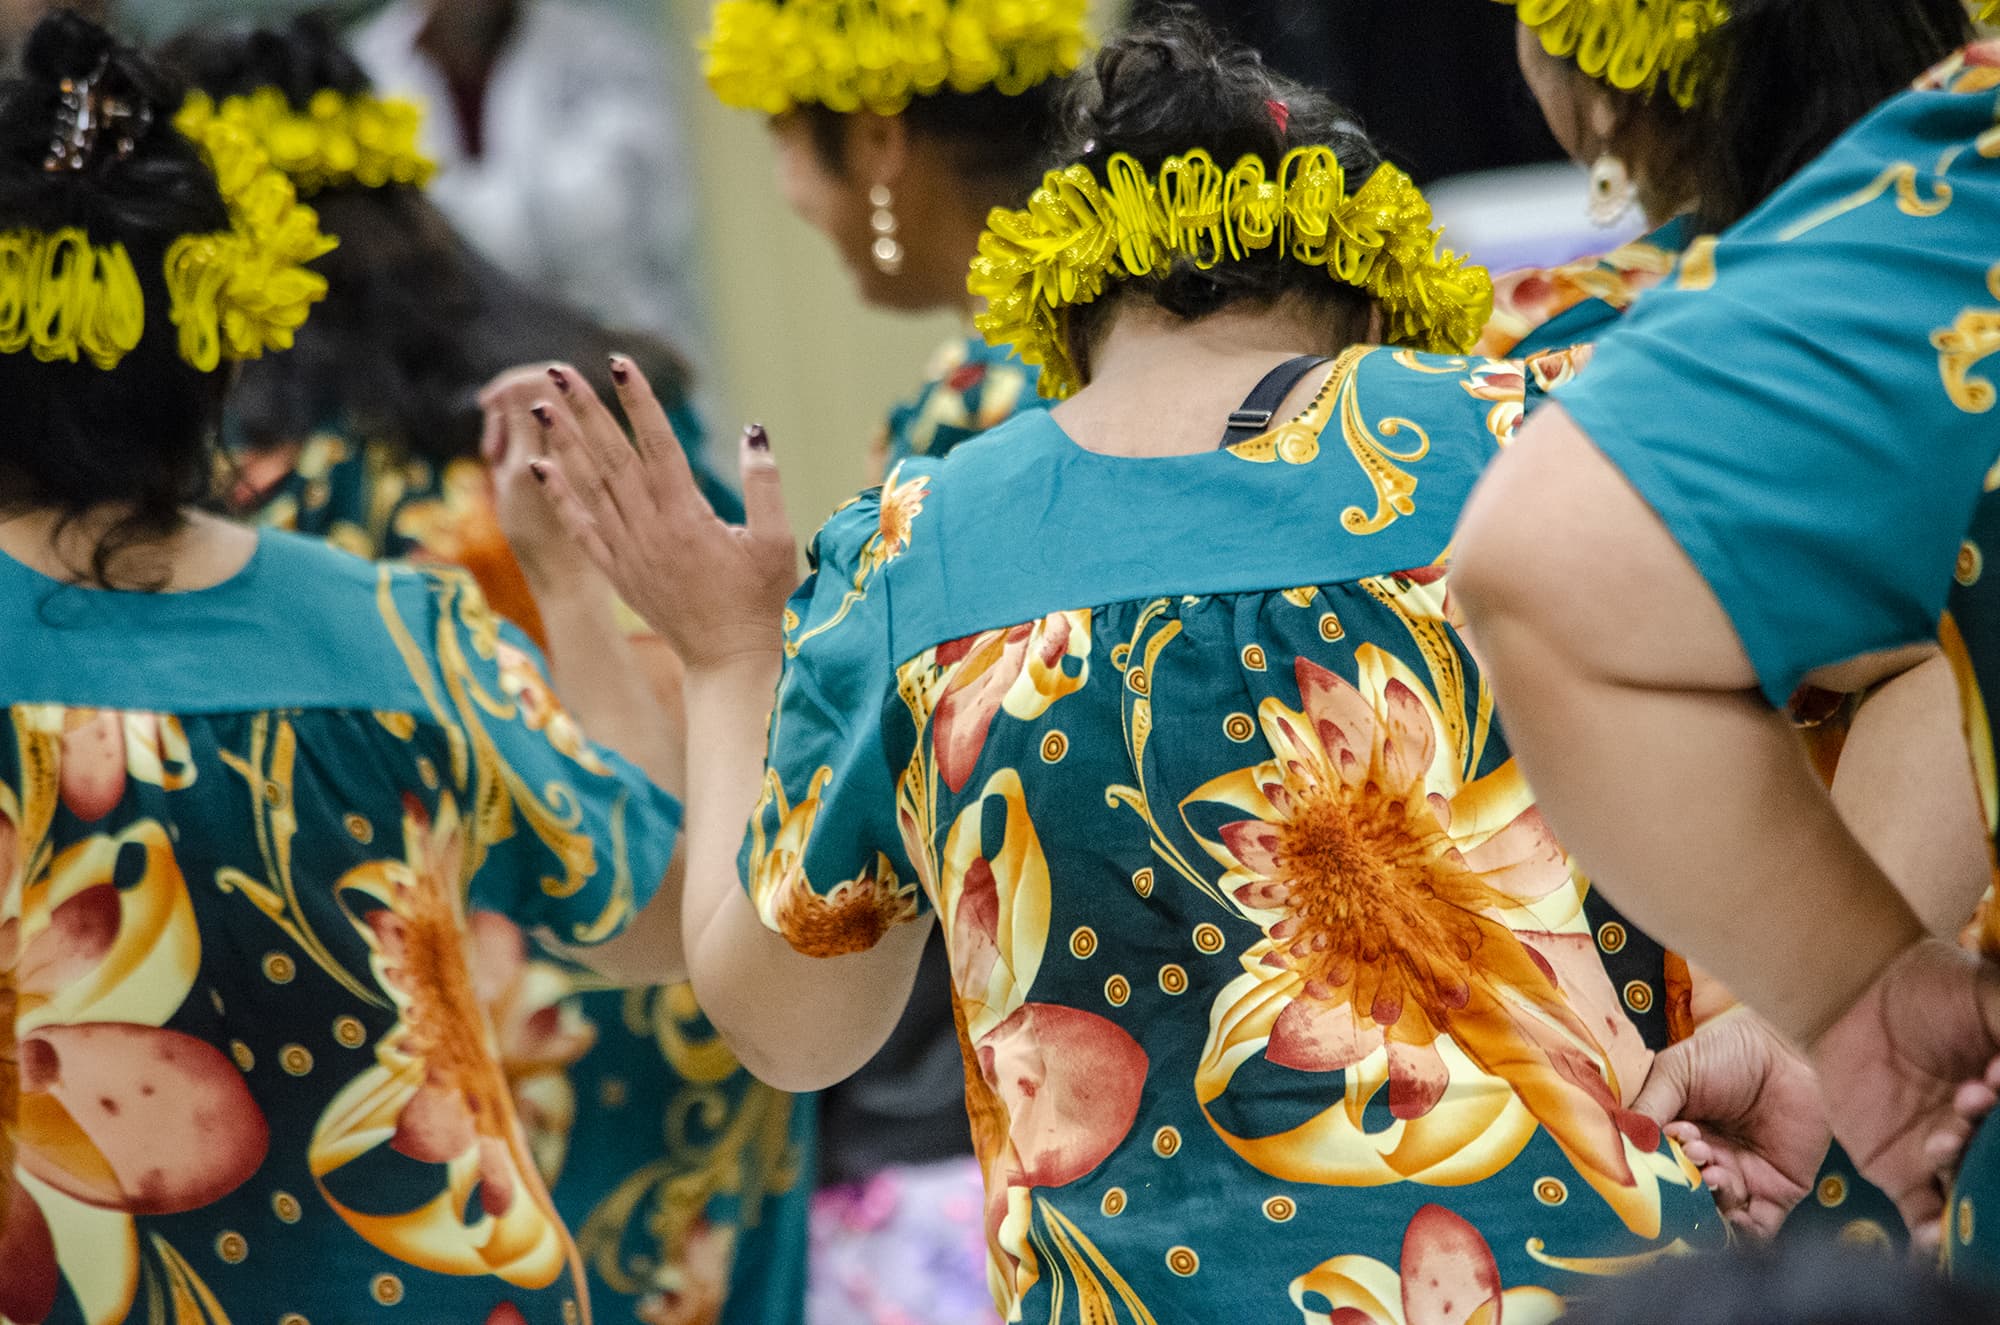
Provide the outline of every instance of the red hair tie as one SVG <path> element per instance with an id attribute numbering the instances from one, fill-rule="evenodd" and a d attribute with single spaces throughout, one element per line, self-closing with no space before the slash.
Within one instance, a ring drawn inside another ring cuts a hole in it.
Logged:
<path id="1" fill-rule="evenodd" d="M 1266 100 L 1266 105 L 1273 121 L 1280 135 L 1286 135 L 1289 129 L 1290 111 L 1288 104 L 1281 100 Z"/>

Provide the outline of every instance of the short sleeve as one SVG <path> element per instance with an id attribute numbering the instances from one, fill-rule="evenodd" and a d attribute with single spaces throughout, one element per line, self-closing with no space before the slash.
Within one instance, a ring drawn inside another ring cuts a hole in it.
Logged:
<path id="1" fill-rule="evenodd" d="M 467 817 L 471 872 L 469 907 L 500 913 L 526 929 L 548 928 L 564 944 L 590 945 L 614 938 L 659 890 L 675 850 L 681 824 L 681 804 L 631 763 L 590 741 L 555 696 L 542 655 L 521 631 L 494 615 L 467 574 L 425 571 L 432 588 L 438 692 L 432 702 L 448 716 L 455 763 L 462 761 L 469 793 L 460 813 Z"/>
<path id="2" fill-rule="evenodd" d="M 1889 102 L 1721 241 L 1695 244 L 1675 278 L 1650 294 L 1598 345 L 1592 365 L 1556 398 L 1662 519 L 1731 616 L 1768 699 L 1781 706 L 1811 669 L 1934 637 L 1961 543 L 2000 444 L 1992 387 L 1979 360 L 2000 347 L 2000 163 L 1991 153 L 1996 111 L 1988 80 L 1984 92 L 1914 91 Z"/>
<path id="3" fill-rule="evenodd" d="M 905 466 L 890 476 L 888 487 L 867 494 L 835 515 L 815 539 L 811 572 L 786 613 L 786 660 L 770 725 L 766 782 L 739 859 L 743 882 L 763 922 L 807 956 L 829 957 L 867 951 L 896 925 L 920 918 L 927 906 L 903 841 L 897 806 L 899 768 L 909 765 L 908 748 L 899 762 L 890 751 L 892 731 L 908 746 L 915 726 L 900 703 L 889 644 L 890 587 L 886 569 L 906 547 L 929 483 Z"/>

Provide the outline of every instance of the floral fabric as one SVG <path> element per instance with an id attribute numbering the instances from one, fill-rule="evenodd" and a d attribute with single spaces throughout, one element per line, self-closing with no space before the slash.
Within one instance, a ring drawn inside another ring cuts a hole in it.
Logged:
<path id="1" fill-rule="evenodd" d="M 990 346 L 979 336 L 949 343 L 932 359 L 925 387 L 892 410 L 886 426 L 886 453 L 890 466 L 918 456 L 943 457 L 956 446 L 1002 424 L 1021 411 L 1045 409 L 1054 402 L 1043 400 L 1037 390 L 1038 370 L 1021 362 L 1009 349 Z"/>
<path id="2" fill-rule="evenodd" d="M 1723 1236 L 1699 1177 L 1630 1104 L 1667 1032 L 1668 972 L 1656 949 L 1636 949 L 1549 835 L 1506 748 L 1476 658 L 1454 626 L 1442 563 L 1463 497 L 1519 421 L 1527 385 L 1518 365 L 1358 349 L 1343 356 L 1308 414 L 1226 452 L 1151 461 L 1101 456 L 1079 449 L 1045 413 L 1019 419 L 933 465 L 911 462 L 828 524 L 817 541 L 816 575 L 793 601 L 764 802 L 743 849 L 745 886 L 765 922 L 808 955 L 862 951 L 895 925 L 934 914 L 949 948 L 971 1121 L 987 1181 L 984 1221 L 990 1289 L 1008 1320 L 1395 1322 L 1546 1321 L 1596 1277 Z"/>
<path id="3" fill-rule="evenodd" d="M 537 1167 L 579 1247 L 599 1325 L 794 1325 L 804 1293 L 807 1202 L 813 1182 L 815 1104 L 766 1087 L 743 1070 L 702 1017 L 687 988 L 618 991 L 543 951 L 501 912 L 476 912 L 476 976 Z M 539 639 L 541 616 L 498 523 L 487 473 L 476 460 L 457 460 L 439 470 L 388 447 L 328 431 L 290 453 L 241 457 L 232 506 L 274 523 L 318 534 L 360 556 L 462 566 L 472 572 L 502 615 Z M 737 519 L 741 505 L 699 462 L 701 433 L 691 415 L 677 409 L 672 419 L 720 513 Z M 541 687 L 518 697 L 533 712 L 555 706 L 553 692 Z"/>
<path id="4" fill-rule="evenodd" d="M 674 847 L 679 805 L 613 754 L 594 748 L 551 700 L 533 646 L 495 617 L 465 576 L 378 569 L 307 540 L 266 532 L 245 571 L 209 591 L 155 596 L 68 589 L 0 558 L 0 689 L 8 719 L 0 749 L 0 1317 L 20 1325 L 371 1319 L 390 1306 L 427 1320 L 572 1323 L 586 1313 L 577 1255 L 531 1160 L 475 989 L 465 940 L 468 908 L 486 908 L 584 945 L 612 937 L 657 889 Z"/>

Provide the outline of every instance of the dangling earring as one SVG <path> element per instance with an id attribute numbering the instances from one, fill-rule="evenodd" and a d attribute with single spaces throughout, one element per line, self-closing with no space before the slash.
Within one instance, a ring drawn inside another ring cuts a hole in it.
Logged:
<path id="1" fill-rule="evenodd" d="M 871 218 L 871 228 L 875 236 L 871 251 L 875 266 L 885 275 L 894 277 L 902 274 L 906 251 L 898 239 L 899 223 L 894 211 L 894 198 L 891 190 L 886 184 L 877 184 L 870 190 L 869 201 L 875 210 Z"/>
<path id="2" fill-rule="evenodd" d="M 1588 212 L 1593 223 L 1601 228 L 1612 228 L 1631 210 L 1636 200 L 1636 186 L 1624 161 L 1616 155 L 1607 151 L 1597 158 L 1590 171 L 1590 196 Z"/>

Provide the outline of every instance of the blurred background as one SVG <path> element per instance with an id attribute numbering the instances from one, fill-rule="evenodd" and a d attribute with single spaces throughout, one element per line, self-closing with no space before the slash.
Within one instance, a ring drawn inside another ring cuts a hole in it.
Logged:
<path id="1" fill-rule="evenodd" d="M 685 214 L 680 238 L 669 238 L 671 272 L 638 277 L 602 268 L 619 263 L 603 246 L 584 242 L 552 285 L 606 320 L 662 330 L 683 349 L 698 373 L 698 400 L 725 458 L 741 425 L 754 419 L 768 425 L 785 462 L 793 519 L 806 532 L 865 481 L 865 455 L 889 404 L 920 385 L 914 367 L 963 330 L 946 317 L 901 317 L 864 308 L 851 294 L 851 280 L 825 242 L 784 209 L 772 184 L 773 156 L 759 117 L 718 106 L 701 82 L 697 48 L 710 0 L 526 0 L 531 9 L 546 6 L 577 27 L 629 33 L 658 80 L 657 132 L 677 142 L 675 163 L 659 208 Z M 1296 78 L 1328 88 L 1358 112 L 1393 156 L 1432 191 L 1453 243 L 1498 268 L 1558 261 L 1610 245 L 1583 222 L 1583 177 L 1560 158 L 1516 70 L 1512 7 L 1481 0 L 1201 0 L 1197 5 Z M 283 19 L 313 7 L 380 35 L 386 8 L 421 9 L 435 0 L 84 0 L 136 39 L 161 40 L 200 23 Z M 1099 30 L 1161 0 L 1095 0 Z M 0 19 L 19 32 L 48 0 L 0 0 Z M 658 318 L 604 305 L 652 299 Z M 449 161 L 439 189 L 453 185 Z"/>

